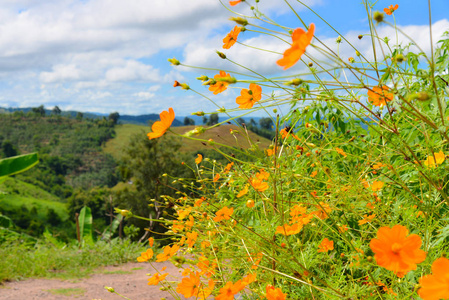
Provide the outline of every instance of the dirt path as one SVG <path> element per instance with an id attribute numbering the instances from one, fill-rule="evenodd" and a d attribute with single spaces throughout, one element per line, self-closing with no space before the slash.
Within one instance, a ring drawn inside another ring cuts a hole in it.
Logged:
<path id="1" fill-rule="evenodd" d="M 147 286 L 148 273 L 154 274 L 154 271 L 148 263 L 129 263 L 115 267 L 106 267 L 102 269 L 96 274 L 82 280 L 77 281 L 73 280 L 67 281 L 63 281 L 55 279 L 33 279 L 17 282 L 10 282 L 0 286 L 0 300 L 35 300 L 39 299 L 57 300 L 86 299 L 90 300 L 94 299 L 111 300 L 125 299 L 105 290 L 104 286 L 114 287 L 115 291 L 133 300 L 159 299 L 163 298 L 170 299 L 175 299 L 167 292 L 159 290 L 160 286 Z M 155 263 L 154 266 L 159 270 L 165 266 L 168 268 L 164 271 L 169 273 L 168 280 L 181 277 L 178 269 L 169 262 Z"/>

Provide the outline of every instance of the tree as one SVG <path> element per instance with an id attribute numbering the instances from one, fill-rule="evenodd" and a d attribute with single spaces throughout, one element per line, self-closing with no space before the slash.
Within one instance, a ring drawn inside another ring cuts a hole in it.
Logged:
<path id="1" fill-rule="evenodd" d="M 202 124 L 207 124 L 208 123 L 208 119 L 207 116 L 203 116 L 202 122 L 204 123 Z"/>
<path id="2" fill-rule="evenodd" d="M 207 125 L 212 126 L 210 125 L 214 125 L 218 123 L 219 119 L 218 113 L 212 113 L 209 118 L 209 122 L 208 120 Z"/>
<path id="3" fill-rule="evenodd" d="M 57 106 L 56 106 L 52 109 L 52 113 L 55 115 L 60 115 L 61 113 L 61 109 Z"/>
<path id="4" fill-rule="evenodd" d="M 77 112 L 76 117 L 77 120 L 82 120 L 83 118 L 83 113 L 81 112 Z"/>
<path id="5" fill-rule="evenodd" d="M 144 135 L 139 134 L 131 137 L 130 142 L 120 166 L 121 176 L 130 183 L 129 187 L 117 193 L 116 196 L 118 203 L 118 207 L 131 210 L 133 214 L 144 216 L 149 216 L 150 219 L 157 219 L 161 217 L 166 210 L 170 209 L 173 204 L 165 201 L 163 195 L 175 196 L 176 190 L 182 191 L 184 189 L 182 185 L 178 183 L 174 189 L 169 178 L 176 177 L 188 178 L 193 176 L 189 168 L 182 166 L 182 162 L 194 161 L 192 158 L 187 156 L 179 151 L 181 144 L 178 139 L 166 136 L 156 139 L 150 140 Z M 151 231 L 161 232 L 166 230 L 157 222 L 149 221 L 144 221 L 132 218 L 128 221 L 142 229 L 150 227 Z M 170 175 L 165 177 L 164 173 Z"/>
<path id="6" fill-rule="evenodd" d="M 191 125 L 195 125 L 195 122 L 192 118 L 186 117 L 184 119 L 184 125 L 187 126 Z"/>
<path id="7" fill-rule="evenodd" d="M 241 118 L 239 118 L 236 120 L 238 124 L 239 123 L 241 125 L 245 124 L 245 120 L 244 119 L 240 117 Z"/>
<path id="8" fill-rule="evenodd" d="M 19 152 L 15 146 L 8 140 L 4 140 L 1 144 L 1 150 L 4 157 L 10 157 L 15 156 L 19 154 Z"/>
<path id="9" fill-rule="evenodd" d="M 44 105 L 40 105 L 39 107 L 32 108 L 32 112 L 36 114 L 37 115 L 41 116 L 45 116 L 46 112 L 45 111 Z"/>
<path id="10" fill-rule="evenodd" d="M 273 121 L 272 119 L 268 117 L 264 117 L 264 118 L 259 119 L 259 123 L 260 127 L 265 129 L 272 130 L 273 125 Z"/>
<path id="11" fill-rule="evenodd" d="M 119 113 L 117 112 L 113 112 L 115 113 L 110 113 L 108 117 L 109 120 L 112 121 L 113 124 L 116 125 L 120 117 Z"/>

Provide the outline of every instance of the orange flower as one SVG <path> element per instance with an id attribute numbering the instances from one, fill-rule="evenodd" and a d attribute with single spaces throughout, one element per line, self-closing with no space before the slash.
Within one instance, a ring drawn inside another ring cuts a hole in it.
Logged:
<path id="1" fill-rule="evenodd" d="M 286 127 L 288 128 L 284 128 L 279 131 L 281 132 L 279 132 L 283 140 L 284 139 L 285 139 L 291 136 L 297 140 L 300 141 L 300 140 L 293 132 L 291 127 Z"/>
<path id="2" fill-rule="evenodd" d="M 256 179 L 252 179 L 250 182 L 253 188 L 257 191 L 262 192 L 268 189 L 268 183 L 263 181 L 263 180 L 255 178 Z"/>
<path id="3" fill-rule="evenodd" d="M 150 140 L 161 136 L 168 130 L 175 118 L 174 110 L 170 107 L 168 111 L 164 111 L 160 113 L 160 117 L 161 121 L 157 121 L 153 123 L 152 128 L 152 132 L 148 133 L 147 136 L 148 136 Z"/>
<path id="4" fill-rule="evenodd" d="M 152 276 L 152 277 L 148 279 L 148 285 L 156 285 L 160 283 L 158 282 L 165 280 L 165 279 L 168 274 L 169 273 L 166 273 L 160 276 L 159 272 L 158 274 L 157 272 L 156 274 Z"/>
<path id="5" fill-rule="evenodd" d="M 220 176 L 221 175 L 217 173 L 214 177 L 213 180 L 213 182 L 217 182 L 219 180 Z"/>
<path id="6" fill-rule="evenodd" d="M 303 227 L 303 225 L 299 223 L 296 223 L 292 225 L 285 224 L 276 228 L 276 232 L 274 233 L 279 234 L 285 235 L 287 236 L 299 233 Z"/>
<path id="7" fill-rule="evenodd" d="M 237 195 L 236 197 L 239 198 L 243 196 L 248 193 L 248 185 L 246 185 Z"/>
<path id="8" fill-rule="evenodd" d="M 162 262 L 167 260 L 175 254 L 181 248 L 177 245 L 174 245 L 171 247 L 168 245 L 164 247 L 163 253 L 160 254 L 155 257 L 157 258 L 156 262 Z"/>
<path id="9" fill-rule="evenodd" d="M 197 154 L 197 159 L 196 157 L 195 162 L 197 165 L 201 163 L 203 159 L 203 156 L 201 154 Z"/>
<path id="10" fill-rule="evenodd" d="M 201 284 L 200 278 L 198 273 L 190 273 L 190 278 L 184 277 L 182 280 L 178 285 L 176 291 L 181 294 L 188 298 L 198 294 L 198 290 Z"/>
<path id="11" fill-rule="evenodd" d="M 214 289 L 215 284 L 213 280 L 209 280 L 207 288 L 204 284 L 201 284 L 200 288 L 198 291 L 197 295 L 198 299 L 203 300 L 210 296 L 210 295 Z"/>
<path id="12" fill-rule="evenodd" d="M 316 170 L 312 172 L 310 176 L 313 178 L 317 175 L 318 171 L 316 171 Z"/>
<path id="13" fill-rule="evenodd" d="M 153 253 L 154 254 L 152 249 L 147 249 L 146 252 L 142 252 L 140 257 L 137 258 L 137 261 L 140 262 L 145 262 L 149 260 L 153 257 Z"/>
<path id="14" fill-rule="evenodd" d="M 232 300 L 234 299 L 234 295 L 241 291 L 245 286 L 242 284 L 241 279 L 234 284 L 231 282 L 227 282 L 225 286 L 219 290 L 219 294 L 217 295 L 215 299 L 218 300 Z"/>
<path id="15" fill-rule="evenodd" d="M 368 100 L 374 105 L 380 107 L 384 106 L 388 102 L 392 101 L 394 96 L 392 92 L 388 92 L 389 88 L 388 86 L 384 86 L 380 87 L 376 86 L 369 90 L 368 93 Z"/>
<path id="16" fill-rule="evenodd" d="M 380 162 L 376 163 L 371 167 L 376 170 L 381 168 L 385 166 L 386 166 L 386 165 Z"/>
<path id="17" fill-rule="evenodd" d="M 214 95 L 216 95 L 226 90 L 229 83 L 224 81 L 218 81 L 214 84 L 209 86 L 209 90 L 213 92 Z M 230 74 L 225 73 L 224 71 L 220 71 L 219 74 L 215 75 L 214 78 L 216 80 L 220 78 L 229 77 L 230 77 Z"/>
<path id="18" fill-rule="evenodd" d="M 348 226 L 346 225 L 342 225 L 338 227 L 339 232 L 342 233 L 346 232 L 348 230 Z"/>
<path id="19" fill-rule="evenodd" d="M 286 294 L 282 293 L 282 291 L 280 288 L 276 288 L 271 285 L 267 285 L 266 290 L 266 298 L 269 300 L 285 300 L 286 298 Z"/>
<path id="20" fill-rule="evenodd" d="M 235 26 L 233 30 L 229 33 L 227 35 L 223 40 L 224 45 L 223 46 L 224 49 L 228 49 L 232 47 L 234 45 L 241 30 L 241 28 L 237 26 Z"/>
<path id="21" fill-rule="evenodd" d="M 292 43 L 291 47 L 284 52 L 283 58 L 277 61 L 278 66 L 284 67 L 284 71 L 285 70 L 293 66 L 301 57 L 305 53 L 306 47 L 310 44 L 314 34 L 315 29 L 315 25 L 313 23 L 309 25 L 309 29 L 307 33 L 302 29 L 298 28 L 293 32 L 292 37 Z"/>
<path id="22" fill-rule="evenodd" d="M 148 239 L 150 247 L 152 247 L 154 244 L 154 239 L 155 238 L 151 237 Z"/>
<path id="23" fill-rule="evenodd" d="M 394 272 L 398 277 L 402 277 L 409 271 L 417 268 L 417 264 L 423 262 L 427 253 L 420 249 L 421 245 L 421 238 L 415 234 L 408 235 L 408 231 L 407 228 L 401 225 L 396 225 L 391 228 L 387 227 L 380 227 L 377 233 L 377 238 L 371 239 L 370 246 L 375 255 L 374 257 L 378 265 Z"/>
<path id="24" fill-rule="evenodd" d="M 223 220 L 229 220 L 231 215 L 232 215 L 234 209 L 233 208 L 223 207 L 223 208 L 216 212 L 216 216 L 213 220 L 216 222 L 219 222 Z"/>
<path id="25" fill-rule="evenodd" d="M 232 163 L 228 163 L 224 169 L 223 173 L 225 173 L 225 174 L 229 172 L 234 164 L 234 162 L 230 162 Z"/>
<path id="26" fill-rule="evenodd" d="M 398 9 L 398 4 L 394 5 L 396 6 L 391 5 L 387 8 L 384 8 L 384 12 L 388 15 L 391 15 L 394 11 Z"/>
<path id="27" fill-rule="evenodd" d="M 384 182 L 380 181 L 374 181 L 371 186 L 371 190 L 374 192 L 381 190 L 384 185 Z"/>
<path id="28" fill-rule="evenodd" d="M 234 1 L 229 1 L 229 3 L 231 6 L 235 6 L 241 2 L 245 0 L 236 0 Z"/>
<path id="29" fill-rule="evenodd" d="M 255 102 L 259 101 L 261 99 L 262 93 L 262 89 L 259 85 L 252 83 L 251 83 L 249 87 L 249 91 L 248 89 L 242 89 L 241 92 L 241 96 L 237 97 L 236 99 L 236 103 L 239 104 L 239 108 L 246 109 L 252 108 Z"/>
<path id="30" fill-rule="evenodd" d="M 188 232 L 186 233 L 187 239 L 187 241 L 186 242 L 189 248 L 192 248 L 196 241 L 198 236 L 198 233 L 196 232 Z"/>
<path id="31" fill-rule="evenodd" d="M 432 275 L 428 275 L 424 276 L 419 279 L 419 283 L 422 287 L 418 291 L 419 296 L 424 300 L 432 300 L 445 299 L 449 298 L 449 259 L 442 257 L 434 261 L 432 265 Z"/>
<path id="32" fill-rule="evenodd" d="M 327 252 L 334 249 L 334 245 L 333 241 L 328 240 L 326 237 L 321 243 L 320 243 L 318 252 Z"/>
<path id="33" fill-rule="evenodd" d="M 270 175 L 270 174 L 263 169 L 260 169 L 258 173 L 256 175 L 257 178 L 263 180 L 268 180 L 268 179 Z"/>
<path id="34" fill-rule="evenodd" d="M 338 148 L 336 148 L 337 153 L 338 153 L 343 156 L 346 157 L 347 155 L 342 149 Z"/>
<path id="35" fill-rule="evenodd" d="M 362 225 L 372 221 L 375 217 L 377 215 L 373 214 L 369 216 L 365 214 L 363 217 L 365 218 L 359 221 L 358 222 L 359 225 Z"/>
<path id="36" fill-rule="evenodd" d="M 424 165 L 430 168 L 433 168 L 437 166 L 435 165 L 441 164 L 443 163 L 445 159 L 445 154 L 442 152 L 444 151 L 441 151 L 437 153 L 434 153 L 434 155 L 428 156 L 426 160 L 424 161 L 423 162 Z"/>

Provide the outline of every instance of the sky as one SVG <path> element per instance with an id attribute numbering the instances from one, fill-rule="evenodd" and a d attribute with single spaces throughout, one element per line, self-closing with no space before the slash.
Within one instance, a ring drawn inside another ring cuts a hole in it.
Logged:
<path id="1" fill-rule="evenodd" d="M 250 5 L 254 5 L 255 0 L 248 0 L 233 7 L 228 6 L 228 1 L 209 0 L 0 0 L 0 107 L 34 107 L 42 105 L 49 109 L 58 106 L 63 110 L 104 113 L 118 112 L 122 115 L 136 115 L 158 113 L 172 106 L 178 116 L 185 116 L 197 111 L 213 112 L 219 107 L 236 108 L 235 99 L 239 94 L 239 87 L 215 96 L 195 78 L 202 75 L 212 76 L 222 69 L 237 72 L 243 70 L 216 56 L 215 50 L 223 51 L 229 59 L 268 76 L 299 73 L 305 71 L 304 67 L 296 66 L 286 73 L 275 63 L 290 45 L 271 37 L 248 31 L 240 34 L 238 40 L 243 43 L 271 50 L 279 53 L 264 52 L 238 44 L 227 50 L 222 49 L 222 40 L 236 24 L 228 19 L 235 13 L 252 16 Z M 309 0 L 301 1 L 335 28 L 330 27 L 298 1 L 288 0 L 291 5 L 306 24 L 316 23 L 315 37 L 336 48 L 335 40 L 340 34 L 355 45 L 363 54 L 370 55 L 370 41 L 368 37 L 358 40 L 357 35 L 369 33 L 365 8 L 359 0 Z M 394 2 L 378 0 L 373 10 L 382 10 L 392 4 L 399 4 L 399 9 L 394 13 L 396 24 L 422 46 L 425 52 L 430 53 L 428 0 L 398 0 Z M 260 0 L 258 6 L 267 16 L 285 26 L 292 28 L 304 27 L 283 0 Z M 431 13 L 434 44 L 449 28 L 449 0 L 433 0 Z M 172 87 L 175 80 L 187 83 L 199 93 L 209 97 L 213 102 L 193 92 Z M 172 66 L 166 59 L 174 57 L 186 65 L 217 69 L 209 70 Z M 339 50 L 342 58 L 355 56 L 354 50 L 344 41 Z M 394 29 L 385 25 L 381 25 L 377 28 L 379 36 L 395 37 Z M 398 41 L 406 44 L 406 39 L 399 35 Z M 310 46 L 307 51 L 313 54 L 314 49 Z M 387 17 L 388 21 L 393 22 L 393 17 Z"/>

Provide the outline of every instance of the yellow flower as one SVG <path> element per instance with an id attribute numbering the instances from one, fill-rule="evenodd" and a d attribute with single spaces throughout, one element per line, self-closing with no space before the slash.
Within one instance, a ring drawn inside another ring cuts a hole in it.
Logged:
<path id="1" fill-rule="evenodd" d="M 423 162 L 424 165 L 430 168 L 432 168 L 437 167 L 435 166 L 443 163 L 445 159 L 445 153 L 444 155 L 443 151 L 441 151 L 437 153 L 434 153 L 434 155 L 428 156 L 426 160 L 424 161 Z"/>

